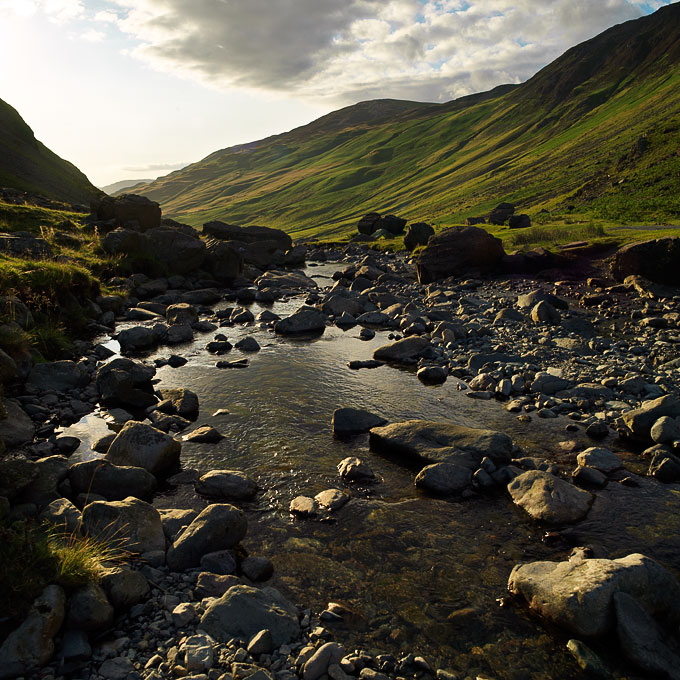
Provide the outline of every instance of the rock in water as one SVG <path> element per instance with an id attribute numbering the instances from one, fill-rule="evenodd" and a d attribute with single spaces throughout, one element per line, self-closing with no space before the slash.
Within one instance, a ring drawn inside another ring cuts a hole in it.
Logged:
<path id="1" fill-rule="evenodd" d="M 295 313 L 288 317 L 279 321 L 275 324 L 274 329 L 277 334 L 288 335 L 293 335 L 306 333 L 323 332 L 325 329 L 326 318 L 324 313 L 313 307 L 302 305 Z"/>
<path id="2" fill-rule="evenodd" d="M 449 463 L 435 463 L 422 469 L 415 479 L 416 486 L 437 494 L 447 495 L 460 493 L 468 487 L 472 480 L 472 472 L 470 469 L 457 465 Z"/>
<path id="3" fill-rule="evenodd" d="M 109 447 L 106 457 L 109 461 L 117 465 L 141 467 L 153 474 L 161 474 L 169 471 L 178 465 L 181 449 L 181 444 L 170 436 L 148 425 L 135 421 L 128 421 Z"/>
<path id="4" fill-rule="evenodd" d="M 418 355 L 420 355 L 430 344 L 428 339 L 414 336 L 400 340 L 388 345 L 385 345 L 375 350 L 373 356 L 374 360 L 381 361 L 400 363 L 413 361 Z"/>
<path id="5" fill-rule="evenodd" d="M 605 634 L 613 630 L 615 624 L 614 595 L 620 591 L 634 597 L 651 615 L 665 617 L 677 625 L 680 614 L 680 587 L 674 577 L 660 564 L 642 554 L 633 554 L 614 560 L 577 558 L 564 562 L 539 562 L 515 565 L 509 578 L 508 589 L 514 595 L 523 597 L 532 609 L 545 618 L 579 636 L 595 636 Z"/>
<path id="6" fill-rule="evenodd" d="M 220 598 L 210 605 L 201 619 L 200 627 L 218 641 L 226 642 L 237 636 L 247 640 L 263 629 L 269 629 L 275 648 L 297 639 L 300 634 L 300 629 L 296 608 L 281 595 L 276 589 L 269 587 L 257 589 L 244 585 L 238 585 L 232 587 Z"/>
<path id="7" fill-rule="evenodd" d="M 654 400 L 644 402 L 641 407 L 627 412 L 615 423 L 620 435 L 633 441 L 641 443 L 647 443 L 651 441 L 651 430 L 655 423 L 663 416 L 674 418 L 680 416 L 680 399 L 674 395 L 666 395 Z"/>
<path id="8" fill-rule="evenodd" d="M 451 227 L 431 237 L 426 247 L 420 254 L 415 265 L 419 283 L 430 283 L 451 276 L 458 276 L 471 269 L 490 271 L 499 265 L 505 253 L 501 240 L 492 236 L 483 229 L 476 227 Z"/>
<path id="9" fill-rule="evenodd" d="M 332 426 L 334 434 L 339 435 L 353 435 L 368 432 L 371 428 L 381 426 L 386 424 L 387 420 L 366 410 L 348 407 L 335 410 L 332 417 Z"/>
<path id="10" fill-rule="evenodd" d="M 508 484 L 508 490 L 514 502 L 528 513 L 532 518 L 554 524 L 560 524 L 574 522 L 583 518 L 588 513 L 594 497 L 588 492 L 580 489 L 565 481 L 546 472 L 538 470 L 530 470 L 518 476 Z"/>

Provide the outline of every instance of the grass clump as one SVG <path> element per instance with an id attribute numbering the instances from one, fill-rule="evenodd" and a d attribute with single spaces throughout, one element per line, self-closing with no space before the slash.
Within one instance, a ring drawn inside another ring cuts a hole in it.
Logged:
<path id="1" fill-rule="evenodd" d="M 606 237 L 608 234 L 601 224 L 591 223 L 575 225 L 542 225 L 514 231 L 507 238 L 508 245 L 516 247 L 554 246 L 576 241 L 583 241 Z"/>
<path id="2" fill-rule="evenodd" d="M 58 529 L 24 520 L 10 524 L 0 524 L 0 600 L 3 604 L 3 615 L 13 619 L 21 619 L 27 612 L 34 600 L 48 584 L 56 583 L 68 589 L 78 587 L 98 580 L 106 566 L 126 558 L 126 552 L 117 546 L 116 540 L 100 541 L 91 537 L 84 537 L 76 533 L 67 533 Z"/>

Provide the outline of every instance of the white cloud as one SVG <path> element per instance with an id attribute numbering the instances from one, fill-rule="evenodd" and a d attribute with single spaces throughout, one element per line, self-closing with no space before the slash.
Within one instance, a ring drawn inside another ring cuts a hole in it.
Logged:
<path id="1" fill-rule="evenodd" d="M 106 38 L 106 34 L 100 31 L 93 29 L 89 29 L 80 35 L 80 38 L 86 41 L 91 42 L 102 42 Z"/>

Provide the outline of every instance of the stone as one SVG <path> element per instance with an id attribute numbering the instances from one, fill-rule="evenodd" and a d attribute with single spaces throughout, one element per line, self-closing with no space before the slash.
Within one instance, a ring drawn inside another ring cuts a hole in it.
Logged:
<path id="1" fill-rule="evenodd" d="M 275 323 L 274 329 L 277 334 L 288 335 L 322 332 L 325 330 L 326 317 L 324 313 L 313 307 L 303 305 L 293 314 Z"/>
<path id="2" fill-rule="evenodd" d="M 242 255 L 233 247 L 230 244 L 215 238 L 211 238 L 206 241 L 206 255 L 205 259 L 206 267 L 219 282 L 232 281 L 243 273 L 244 263 Z"/>
<path id="3" fill-rule="evenodd" d="M 265 628 L 271 632 L 274 648 L 297 640 L 300 634 L 300 627 L 296 608 L 289 602 L 274 588 L 266 587 L 259 590 L 245 585 L 232 586 L 222 597 L 209 605 L 200 622 L 200 628 L 217 640 L 226 642 L 235 637 L 248 639 Z"/>
<path id="4" fill-rule="evenodd" d="M 216 443 L 225 438 L 218 430 L 208 425 L 197 428 L 187 435 L 184 436 L 184 441 L 199 443 Z"/>
<path id="5" fill-rule="evenodd" d="M 564 562 L 537 562 L 517 565 L 513 568 L 507 587 L 513 595 L 522 597 L 535 612 L 576 635 L 590 637 L 603 635 L 613 630 L 616 624 L 614 596 L 617 592 L 627 593 L 641 604 L 649 614 L 677 622 L 680 615 L 680 587 L 675 579 L 663 566 L 646 556 L 637 553 L 616 559 L 574 559 Z"/>
<path id="6" fill-rule="evenodd" d="M 4 350 L 0 349 L 0 384 L 8 382 L 16 377 L 18 370 L 17 365 L 13 358 L 8 355 Z"/>
<path id="7" fill-rule="evenodd" d="M 337 468 L 341 478 L 347 482 L 363 482 L 375 480 L 375 474 L 367 463 L 356 457 L 348 457 L 339 463 Z"/>
<path id="8" fill-rule="evenodd" d="M 421 382 L 428 385 L 437 385 L 442 384 L 447 380 L 448 374 L 448 368 L 441 366 L 427 366 L 418 370 L 416 375 Z"/>
<path id="9" fill-rule="evenodd" d="M 471 226 L 465 227 L 453 227 L 446 229 L 431 237 L 416 261 L 416 269 L 418 281 L 423 284 L 430 283 L 451 276 L 459 276 L 472 269 L 485 272 L 496 268 L 505 254 L 501 240 L 492 236 L 482 228 Z"/>
<path id="10" fill-rule="evenodd" d="M 597 469 L 589 467 L 579 466 L 572 473 L 572 478 L 575 484 L 582 486 L 589 486 L 599 488 L 603 488 L 607 483 L 607 477 Z"/>
<path id="11" fill-rule="evenodd" d="M 81 387 L 88 382 L 88 376 L 81 366 L 73 361 L 63 360 L 64 361 L 48 362 L 34 365 L 30 373 L 27 382 L 44 391 L 54 390 L 55 391 L 66 391 L 77 387 Z"/>
<path id="12" fill-rule="evenodd" d="M 198 515 L 198 511 L 189 509 L 159 509 L 159 511 L 165 535 L 171 542 L 177 537 L 181 530 L 187 527 Z"/>
<path id="13" fill-rule="evenodd" d="M 40 517 L 51 524 L 59 531 L 68 534 L 79 534 L 82 520 L 82 515 L 80 511 L 71 501 L 65 498 L 58 498 L 47 505 L 41 512 Z"/>
<path id="14" fill-rule="evenodd" d="M 187 324 L 176 324 L 168 327 L 167 332 L 166 342 L 170 345 L 174 344 L 187 343 L 192 341 L 194 337 L 194 333 L 192 327 Z"/>
<path id="15" fill-rule="evenodd" d="M 198 576 L 194 593 L 197 598 L 212 597 L 220 597 L 230 588 L 235 585 L 240 585 L 240 581 L 235 575 L 223 575 L 206 572 L 201 572 Z"/>
<path id="16" fill-rule="evenodd" d="M 200 673 L 211 669 L 213 665 L 213 647 L 214 641 L 210 636 L 203 634 L 199 634 L 188 637 L 183 646 L 185 654 L 185 669 L 191 673 L 196 672 Z"/>
<path id="17" fill-rule="evenodd" d="M 635 442 L 643 444 L 651 441 L 651 430 L 654 424 L 663 416 L 675 418 L 680 417 L 680 399 L 674 395 L 666 395 L 656 399 L 644 402 L 640 408 L 631 410 L 623 414 L 615 424 L 620 435 Z"/>
<path id="18" fill-rule="evenodd" d="M 531 227 L 531 220 L 528 214 L 518 214 L 516 215 L 510 215 L 508 218 L 508 225 L 510 229 L 528 228 Z"/>
<path id="19" fill-rule="evenodd" d="M 68 477 L 74 494 L 87 493 L 93 493 L 101 496 L 110 501 L 121 500 L 130 496 L 143 499 L 151 497 L 156 488 L 156 478 L 149 472 L 141 467 L 121 466 L 114 465 L 108 459 L 97 459 L 74 464 L 68 469 Z"/>
<path id="20" fill-rule="evenodd" d="M 198 237 L 167 226 L 162 226 L 147 232 L 148 246 L 152 260 L 151 270 L 158 275 L 183 275 L 191 273 L 202 266 L 206 258 L 207 250 L 206 244 Z"/>
<path id="21" fill-rule="evenodd" d="M 63 589 L 57 585 L 48 585 L 34 602 L 26 618 L 18 628 L 9 634 L 0 647 L 0 678 L 10 678 L 28 674 L 39 669 L 50 661 L 54 652 L 54 638 L 59 631 L 65 618 L 66 597 Z"/>
<path id="22" fill-rule="evenodd" d="M 468 468 L 463 467 L 455 464 L 443 462 L 424 467 L 418 474 L 415 479 L 416 486 L 431 492 L 444 495 L 455 494 L 459 494 L 471 485 L 472 477 L 472 471 Z"/>
<path id="23" fill-rule="evenodd" d="M 206 572 L 224 575 L 235 574 L 237 570 L 237 564 L 233 550 L 221 550 L 204 554 L 200 561 L 200 568 Z"/>
<path id="24" fill-rule="evenodd" d="M 478 468 L 482 459 L 486 456 L 499 463 L 506 463 L 510 461 L 512 449 L 512 439 L 505 434 L 489 430 L 476 429 L 445 422 L 418 420 L 411 420 L 372 429 L 369 436 L 369 442 L 371 449 L 384 453 L 392 457 L 413 459 L 428 464 L 440 462 L 448 462 L 458 464 L 473 470 Z"/>
<path id="25" fill-rule="evenodd" d="M 338 489 L 328 489 L 317 494 L 314 499 L 318 507 L 323 510 L 333 512 L 344 506 L 349 500 L 349 494 Z"/>
<path id="26" fill-rule="evenodd" d="M 254 226 L 242 227 L 218 221 L 211 221 L 203 225 L 203 233 L 227 241 L 233 241 L 245 243 L 254 243 L 266 241 L 273 241 L 279 249 L 284 252 L 288 250 L 292 247 L 292 238 L 282 230 L 278 229 L 261 226 Z"/>
<path id="27" fill-rule="evenodd" d="M 207 553 L 218 550 L 231 548 L 237 544 L 245 537 L 247 530 L 247 521 L 245 515 L 237 508 L 228 504 L 211 504 L 202 510 L 198 515 L 173 543 L 166 556 L 168 566 L 175 571 L 180 571 L 199 565 L 201 557 Z"/>
<path id="28" fill-rule="evenodd" d="M 116 611 L 124 610 L 145 600 L 150 591 L 149 583 L 141 572 L 122 565 L 108 568 L 102 575 L 100 582 L 106 593 L 109 601 Z"/>
<path id="29" fill-rule="evenodd" d="M 373 354 L 373 360 L 400 363 L 413 361 L 430 345 L 429 340 L 423 337 L 412 336 L 381 347 L 375 350 Z"/>
<path id="30" fill-rule="evenodd" d="M 582 466 L 594 468 L 605 474 L 609 474 L 623 467 L 621 460 L 616 454 L 607 449 L 596 447 L 591 447 L 578 454 L 577 459 L 578 464 Z"/>
<path id="31" fill-rule="evenodd" d="M 349 407 L 336 409 L 333 413 L 331 423 L 335 435 L 342 436 L 359 434 L 367 432 L 374 427 L 385 425 L 387 420 L 366 410 Z"/>
<path id="32" fill-rule="evenodd" d="M 21 407 L 18 403 L 10 399 L 2 401 L 0 412 L 3 407 L 8 417 L 0 419 L 0 439 L 8 449 L 15 448 L 32 441 L 35 434 L 35 427 L 32 420 Z"/>
<path id="33" fill-rule="evenodd" d="M 567 648 L 573 656 L 580 668 L 588 674 L 597 677 L 606 678 L 611 677 L 599 656 L 585 644 L 578 640 L 572 639 L 567 642 Z"/>
<path id="34" fill-rule="evenodd" d="M 90 583 L 77 589 L 70 595 L 66 622 L 67 626 L 84 630 L 90 632 L 100 630 L 108 626 L 113 622 L 114 610 L 107 598 L 105 592 L 98 583 Z"/>
<path id="35" fill-rule="evenodd" d="M 531 311 L 531 319 L 536 323 L 549 324 L 556 325 L 560 323 L 561 317 L 559 313 L 549 302 L 542 300 L 533 307 Z"/>
<path id="36" fill-rule="evenodd" d="M 247 649 L 248 653 L 255 657 L 265 654 L 271 654 L 273 650 L 273 642 L 271 632 L 269 629 L 263 629 L 254 635 L 248 644 Z"/>
<path id="37" fill-rule="evenodd" d="M 61 646 L 58 655 L 67 663 L 74 663 L 79 664 L 88 661 L 92 655 L 92 649 L 86 632 L 81 630 L 67 630 L 63 633 Z"/>
<path id="38" fill-rule="evenodd" d="M 235 348 L 243 352 L 258 352 L 261 348 L 259 344 L 255 338 L 251 336 L 248 336 L 235 343 Z"/>
<path id="39" fill-rule="evenodd" d="M 407 250 L 411 251 L 419 245 L 427 245 L 429 238 L 435 234 L 434 229 L 426 223 L 422 222 L 410 224 L 407 228 L 404 237 L 404 245 Z"/>
<path id="40" fill-rule="evenodd" d="M 162 408 L 159 404 L 159 409 L 167 413 L 178 415 L 191 421 L 195 420 L 198 416 L 199 412 L 199 399 L 195 392 L 184 388 L 175 388 L 173 389 L 163 389 L 159 391 L 161 398 L 168 408 Z"/>
<path id="41" fill-rule="evenodd" d="M 660 675 L 676 680 L 680 679 L 680 657 L 671 651 L 662 641 L 658 627 L 653 619 L 637 601 L 634 597 L 625 592 L 615 592 L 613 598 L 617 623 L 616 629 L 621 647 L 625 656 L 641 669 L 653 675 Z"/>
<path id="42" fill-rule="evenodd" d="M 200 477 L 195 486 L 197 493 L 214 499 L 249 500 L 253 498 L 257 492 L 257 485 L 253 480 L 243 473 L 239 471 L 229 470 L 213 470 Z"/>
<path id="43" fill-rule="evenodd" d="M 339 664 L 340 660 L 345 656 L 345 648 L 337 643 L 333 642 L 327 642 L 319 647 L 305 663 L 303 668 L 302 675 L 302 680 L 317 680 L 327 673 L 329 666 Z"/>
<path id="44" fill-rule="evenodd" d="M 145 231 L 160 226 L 161 214 L 160 205 L 145 197 L 133 194 L 124 194 L 116 197 L 105 196 L 99 203 L 96 209 L 97 218 L 102 221 L 113 220 L 120 226 L 125 226 L 129 223 L 134 223 L 134 227 L 140 231 Z"/>
<path id="45" fill-rule="evenodd" d="M 85 506 L 82 515 L 82 526 L 83 532 L 99 540 L 110 540 L 117 546 L 136 553 L 145 553 L 165 549 L 165 537 L 159 513 L 153 506 L 139 499 L 129 497 L 121 501 L 96 501 Z"/>
<path id="46" fill-rule="evenodd" d="M 12 501 L 39 476 L 39 471 L 35 462 L 22 457 L 15 457 L 17 458 L 0 459 L 0 496 L 5 497 Z"/>
<path id="47" fill-rule="evenodd" d="M 156 403 L 157 400 L 153 393 L 153 388 L 151 381 L 155 374 L 155 368 L 138 363 L 126 358 L 117 358 L 102 366 L 96 374 L 96 383 L 97 389 L 104 403 L 108 405 L 136 408 L 146 408 Z"/>
<path id="48" fill-rule="evenodd" d="M 116 338 L 120 345 L 122 353 L 135 353 L 154 348 L 158 343 L 159 339 L 152 328 L 144 326 L 138 326 L 120 331 Z"/>
<path id="49" fill-rule="evenodd" d="M 531 391 L 536 392 L 550 396 L 555 395 L 556 393 L 566 389 L 571 385 L 570 381 L 560 377 L 551 374 L 547 372 L 538 372 L 535 376 L 534 380 L 531 385 Z"/>
<path id="50" fill-rule="evenodd" d="M 195 307 L 186 303 L 176 303 L 167 307 L 165 316 L 168 324 L 186 324 L 190 325 L 194 323 L 198 322 L 198 313 Z"/>
<path id="51" fill-rule="evenodd" d="M 172 615 L 173 625 L 177 628 L 185 628 L 197 619 L 197 613 L 195 607 L 192 603 L 183 602 L 176 606 L 172 611 Z"/>
<path id="52" fill-rule="evenodd" d="M 131 659 L 127 657 L 114 657 L 104 661 L 99 668 L 99 675 L 106 680 L 140 680 L 141 676 L 136 670 Z"/>
<path id="53" fill-rule="evenodd" d="M 671 444 L 676 441 L 680 441 L 680 418 L 671 418 L 667 416 L 663 416 L 655 422 L 650 431 L 650 437 L 655 443 L 664 444 Z"/>
<path id="54" fill-rule="evenodd" d="M 158 475 L 169 472 L 179 465 L 181 446 L 179 442 L 161 431 L 137 421 L 129 421 L 123 427 L 110 446 L 106 455 L 107 460 L 116 465 L 141 467 L 153 474 Z"/>
<path id="55" fill-rule="evenodd" d="M 296 289 L 307 290 L 315 290 L 319 287 L 313 279 L 298 271 L 291 271 L 269 270 L 254 281 L 259 289 L 270 288 Z"/>
<path id="56" fill-rule="evenodd" d="M 274 569 L 272 562 L 267 558 L 259 556 L 248 556 L 241 562 L 241 571 L 245 577 L 254 582 L 259 582 L 267 580 L 272 576 Z"/>
<path id="57" fill-rule="evenodd" d="M 62 496 L 58 489 L 59 484 L 66 478 L 68 471 L 68 462 L 66 457 L 54 455 L 39 459 L 35 462 L 36 476 L 22 491 L 19 500 L 24 503 L 32 503 L 40 507 L 46 505 Z"/>
<path id="58" fill-rule="evenodd" d="M 29 232 L 17 232 L 13 233 L 0 233 L 0 252 L 15 256 L 27 258 L 50 258 L 54 257 L 54 253 L 50 245 L 45 239 L 37 237 Z"/>
<path id="59" fill-rule="evenodd" d="M 629 275 L 639 275 L 653 282 L 668 285 L 676 286 L 680 285 L 680 275 L 677 264 L 680 259 L 680 238 L 672 236 L 632 243 L 623 246 L 615 253 L 611 267 L 612 275 L 619 281 L 624 281 Z"/>
<path id="60" fill-rule="evenodd" d="M 508 484 L 507 488 L 515 504 L 522 508 L 534 519 L 543 521 L 550 524 L 562 524 L 574 522 L 584 518 L 589 512 L 593 499 L 593 495 L 561 479 L 541 470 L 530 470 L 519 475 Z"/>

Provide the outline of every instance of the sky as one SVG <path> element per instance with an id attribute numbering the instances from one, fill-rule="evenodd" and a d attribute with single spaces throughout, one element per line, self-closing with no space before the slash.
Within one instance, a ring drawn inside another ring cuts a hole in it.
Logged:
<path id="1" fill-rule="evenodd" d="M 502 84 L 523 82 L 569 48 L 618 23 L 643 16 L 674 0 L 321 0 L 0 0 L 0 98 L 16 108 L 41 142 L 80 168 L 97 187 L 124 179 L 155 178 L 226 147 L 284 132 L 339 108 L 365 99 L 390 98 L 442 102 Z"/>

